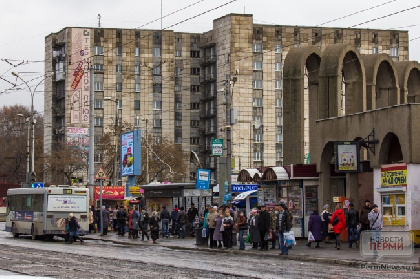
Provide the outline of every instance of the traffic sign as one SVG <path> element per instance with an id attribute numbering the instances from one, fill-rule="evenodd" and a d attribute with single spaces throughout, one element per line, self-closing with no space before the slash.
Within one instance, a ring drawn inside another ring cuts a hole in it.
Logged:
<path id="1" fill-rule="evenodd" d="M 32 183 L 32 188 L 44 188 L 44 183 L 42 182 L 36 182 Z"/>
<path id="2" fill-rule="evenodd" d="M 105 172 L 104 168 L 101 165 L 96 173 L 94 178 L 97 179 L 101 179 L 106 180 L 104 179 L 109 179 L 108 175 Z"/>
<path id="3" fill-rule="evenodd" d="M 209 189 L 210 179 L 210 170 L 201 169 L 197 169 L 197 170 L 196 189 L 207 190 Z"/>
<path id="4" fill-rule="evenodd" d="M 223 139 L 211 139 L 211 155 L 214 156 L 222 156 L 223 154 Z"/>

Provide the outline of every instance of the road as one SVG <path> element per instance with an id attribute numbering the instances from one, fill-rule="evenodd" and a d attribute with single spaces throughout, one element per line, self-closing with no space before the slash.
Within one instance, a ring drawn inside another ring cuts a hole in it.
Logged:
<path id="1" fill-rule="evenodd" d="M 416 272 L 404 273 L 397 273 L 363 272 L 358 268 L 346 266 L 330 265 L 311 262 L 301 262 L 290 260 L 276 256 L 272 258 L 260 258 L 250 255 L 239 256 L 230 252 L 219 253 L 185 250 L 177 250 L 159 246 L 135 246 L 115 244 L 107 242 L 88 240 L 82 245 L 78 243 L 65 244 L 60 238 L 50 242 L 40 241 L 34 241 L 25 237 L 14 239 L 6 232 L 0 230 L 0 242 L 3 252 L 0 256 L 0 269 L 25 275 L 42 276 L 57 278 L 198 278 L 379 278 L 420 278 L 420 273 Z"/>

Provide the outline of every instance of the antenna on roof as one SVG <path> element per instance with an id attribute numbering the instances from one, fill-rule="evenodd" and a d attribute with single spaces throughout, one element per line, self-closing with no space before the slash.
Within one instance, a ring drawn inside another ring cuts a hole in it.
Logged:
<path id="1" fill-rule="evenodd" d="M 101 27 L 101 21 L 100 23 L 101 17 L 101 16 L 99 13 L 97 19 L 98 17 L 98 27 Z"/>
<path id="2" fill-rule="evenodd" d="M 244 8 L 244 14 L 246 14 L 245 9 L 245 5 Z"/>

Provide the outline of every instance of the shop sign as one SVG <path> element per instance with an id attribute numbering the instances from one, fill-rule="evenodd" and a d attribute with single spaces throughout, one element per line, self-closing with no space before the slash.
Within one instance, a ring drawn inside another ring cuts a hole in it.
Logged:
<path id="1" fill-rule="evenodd" d="M 191 189 L 184 189 L 184 197 L 199 197 L 201 192 L 201 196 L 206 197 L 211 197 L 212 195 L 211 190 L 207 190 Z"/>
<path id="2" fill-rule="evenodd" d="M 129 186 L 129 193 L 134 194 L 141 194 L 141 190 L 140 186 Z"/>
<path id="3" fill-rule="evenodd" d="M 245 192 L 253 190 L 257 190 L 258 186 L 259 185 L 253 184 L 242 184 L 240 185 L 232 185 L 232 192 Z"/>
<path id="4" fill-rule="evenodd" d="M 384 167 L 381 168 L 381 187 L 383 188 L 388 187 L 403 186 L 407 186 L 407 168 L 406 164 L 400 164 L 398 165 L 392 165 Z"/>
<path id="5" fill-rule="evenodd" d="M 102 189 L 102 197 L 103 199 L 114 200 L 124 200 L 125 188 L 124 186 L 103 186 Z M 100 198 L 100 186 L 95 186 L 94 194 L 94 198 L 97 200 L 101 199 Z"/>
<path id="6" fill-rule="evenodd" d="M 145 198 L 167 197 L 182 197 L 182 189 L 162 189 L 146 190 L 145 188 Z"/>

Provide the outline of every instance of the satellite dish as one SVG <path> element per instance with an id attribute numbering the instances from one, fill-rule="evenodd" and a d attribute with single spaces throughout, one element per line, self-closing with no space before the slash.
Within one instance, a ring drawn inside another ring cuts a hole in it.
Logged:
<path id="1" fill-rule="evenodd" d="M 260 120 L 256 120 L 255 119 L 254 124 L 255 129 L 259 129 L 262 125 L 261 121 Z"/>

